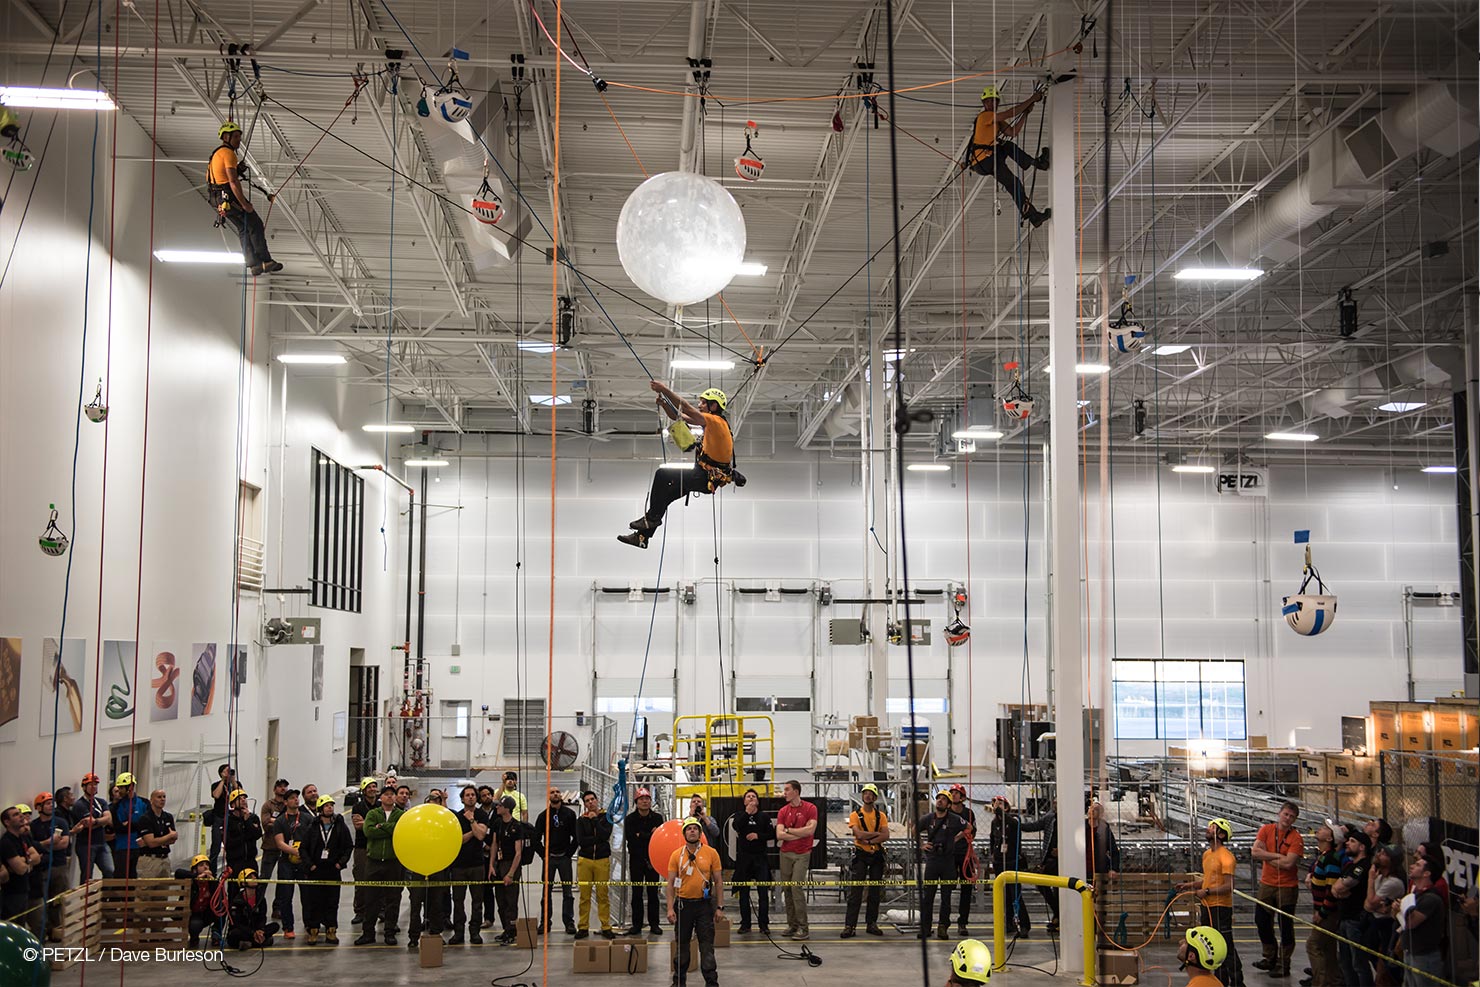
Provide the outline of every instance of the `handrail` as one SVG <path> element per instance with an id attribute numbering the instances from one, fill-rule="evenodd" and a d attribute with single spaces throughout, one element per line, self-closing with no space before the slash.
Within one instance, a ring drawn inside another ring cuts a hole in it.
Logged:
<path id="1" fill-rule="evenodd" d="M 1003 899 L 1003 887 L 1010 883 L 1065 888 L 1076 891 L 1080 894 L 1083 919 L 1083 959 L 1084 971 L 1079 984 L 1083 987 L 1092 987 L 1096 984 L 1095 917 L 1093 886 L 1079 878 L 1018 871 L 1004 871 L 994 878 L 992 884 L 993 906 L 993 972 L 1000 972 L 1006 967 L 1005 930 L 1006 909 Z"/>

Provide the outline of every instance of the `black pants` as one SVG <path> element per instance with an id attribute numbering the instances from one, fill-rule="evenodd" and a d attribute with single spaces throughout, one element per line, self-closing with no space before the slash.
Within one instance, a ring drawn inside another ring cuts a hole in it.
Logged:
<path id="1" fill-rule="evenodd" d="M 731 880 L 738 891 L 742 927 L 749 927 L 751 923 L 751 888 L 742 883 L 748 881 L 772 881 L 772 874 L 769 858 L 765 853 L 737 855 Z M 769 930 L 768 911 L 771 892 L 771 887 L 756 888 L 758 903 L 758 925 L 764 931 Z"/>
<path id="2" fill-rule="evenodd" d="M 1011 198 L 1020 213 L 1026 212 L 1029 207 L 1025 189 L 1019 178 L 1008 166 L 1009 161 L 1017 164 L 1019 168 L 1025 170 L 1035 165 L 1035 159 L 1009 140 L 997 141 L 994 153 L 986 154 L 971 167 L 980 175 L 994 177 Z"/>
<path id="3" fill-rule="evenodd" d="M 557 878 L 559 879 L 562 898 L 561 916 L 564 928 L 568 930 L 575 927 L 575 905 L 573 889 L 573 867 L 572 858 L 568 856 L 556 856 L 548 858 L 549 878 L 545 888 L 545 916 L 544 921 L 553 929 L 554 910 L 553 897 Z"/>
<path id="4" fill-rule="evenodd" d="M 494 888 L 499 917 L 504 933 L 513 935 L 519 914 L 519 893 L 520 885 L 519 878 L 520 862 L 516 861 L 502 862 L 495 865 L 494 880 Z M 502 881 L 506 875 L 512 875 L 512 880 L 506 884 Z"/>
<path id="5" fill-rule="evenodd" d="M 677 928 L 676 970 L 672 982 L 680 987 L 685 987 L 690 960 L 690 944 L 696 932 L 699 946 L 700 970 L 707 987 L 717 987 L 718 981 L 714 949 L 714 914 L 711 898 L 692 899 L 674 898 L 678 921 Z"/>
<path id="6" fill-rule="evenodd" d="M 372 887 L 372 896 L 368 911 L 362 915 L 362 935 L 373 937 L 377 920 L 383 923 L 384 932 L 388 936 L 398 931 L 398 917 L 403 890 L 399 883 L 403 878 L 404 869 L 396 859 L 377 860 L 367 859 L 367 880 L 371 882 L 384 882 L 387 886 Z"/>
<path id="7" fill-rule="evenodd" d="M 293 898 L 296 885 L 289 883 L 280 883 L 276 885 L 272 907 L 280 919 L 283 931 L 292 933 L 295 929 L 293 906 Z M 300 878 L 300 866 L 292 863 L 286 855 L 282 855 L 279 861 L 277 873 L 279 882 L 289 882 Z M 306 903 L 304 909 L 306 913 Z"/>
<path id="8" fill-rule="evenodd" d="M 1235 946 L 1233 927 L 1233 909 L 1228 906 L 1211 906 L 1202 904 L 1206 923 L 1223 934 L 1228 946 L 1227 956 L 1222 965 L 1215 971 L 1215 975 L 1227 987 L 1244 987 L 1244 978 L 1240 959 Z"/>
<path id="9" fill-rule="evenodd" d="M 628 862 L 629 880 L 634 881 L 656 882 L 646 887 L 633 885 L 631 899 L 633 928 L 640 929 L 645 926 L 643 901 L 645 896 L 647 905 L 646 912 L 649 917 L 646 924 L 655 929 L 660 927 L 661 918 L 659 888 L 658 884 L 663 878 L 652 868 L 644 846 L 640 859 L 631 855 Z"/>
<path id="10" fill-rule="evenodd" d="M 957 886 L 957 892 L 959 899 L 959 911 L 958 924 L 963 926 L 968 923 L 974 899 L 974 887 L 973 883 L 964 879 L 964 868 L 966 857 L 963 852 L 954 858 L 954 865 L 956 876 L 963 878 Z"/>
<path id="11" fill-rule="evenodd" d="M 922 932 L 929 931 L 934 902 L 937 891 L 941 893 L 941 905 L 939 915 L 939 925 L 944 926 L 950 925 L 952 888 L 950 884 L 938 885 L 928 883 L 924 886 L 920 912 L 920 923 Z M 924 876 L 925 882 L 954 879 L 957 875 L 954 865 L 954 857 L 940 857 L 932 856 L 926 858 Z"/>
<path id="12" fill-rule="evenodd" d="M 209 939 L 212 945 L 219 945 L 220 935 L 215 929 L 217 918 L 212 914 L 192 912 L 189 919 L 189 945 L 192 949 L 198 946 L 201 934 L 207 930 L 211 930 Z"/>
<path id="13" fill-rule="evenodd" d="M 115 878 L 138 878 L 137 867 L 139 857 L 139 848 L 122 849 L 114 847 L 113 852 Z"/>
<path id="14" fill-rule="evenodd" d="M 250 268 L 259 266 L 272 260 L 265 236 L 265 227 L 257 211 L 245 212 L 236 207 L 225 213 L 225 218 L 238 232 L 246 266 Z"/>
<path id="15" fill-rule="evenodd" d="M 440 872 L 427 878 L 406 869 L 404 877 L 410 893 L 410 912 L 408 935 L 411 940 L 416 941 L 424 930 L 433 935 L 440 935 L 447 921 L 444 908 L 445 898 L 440 887 L 428 886 L 428 881 L 441 881 L 446 879 L 446 872 Z"/>
<path id="16" fill-rule="evenodd" d="M 645 517 L 654 528 L 660 525 L 670 504 L 689 494 L 710 494 L 708 472 L 696 465 L 691 469 L 682 471 L 670 469 L 658 469 L 653 478 Z"/>
<path id="17" fill-rule="evenodd" d="M 459 931 L 466 927 L 470 933 L 476 933 L 480 930 L 483 919 L 482 884 L 487 878 L 487 865 L 480 863 L 465 867 L 455 867 L 450 870 L 451 880 L 459 882 L 451 887 L 452 896 L 453 930 Z M 465 904 L 465 896 L 470 904 L 470 910 Z"/>
<path id="18" fill-rule="evenodd" d="M 867 906 L 864 920 L 868 928 L 877 925 L 883 886 L 876 883 L 866 886 L 856 885 L 850 889 L 846 908 L 845 927 L 850 930 L 855 927 L 863 898 L 867 893 Z M 850 879 L 856 881 L 867 881 L 878 882 L 883 880 L 886 862 L 884 852 L 880 850 L 870 853 L 861 852 L 855 849 L 850 868 Z"/>
<path id="19" fill-rule="evenodd" d="M 1036 888 L 1043 899 L 1050 914 L 1050 922 L 1056 925 L 1059 921 L 1060 913 L 1059 888 L 1040 885 Z M 1038 869 L 1040 873 L 1051 875 L 1058 875 L 1056 855 L 1041 862 Z"/>
<path id="20" fill-rule="evenodd" d="M 303 884 L 300 888 L 304 927 L 311 931 L 316 931 L 321 928 L 337 928 L 337 918 L 341 894 L 340 873 L 327 866 L 305 877 L 309 880 L 337 883 Z"/>

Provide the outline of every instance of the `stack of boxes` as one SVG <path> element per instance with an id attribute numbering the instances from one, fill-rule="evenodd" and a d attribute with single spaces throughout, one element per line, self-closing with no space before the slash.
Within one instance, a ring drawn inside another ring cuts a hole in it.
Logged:
<path id="1" fill-rule="evenodd" d="M 578 974 L 638 974 L 648 972 L 648 943 L 645 939 L 619 937 L 610 941 L 585 941 L 574 944 L 572 972 Z M 731 924 L 726 916 L 718 914 L 715 918 L 715 948 L 725 948 L 731 946 Z M 690 975 L 697 977 L 699 969 L 698 941 L 696 936 L 690 943 Z M 676 938 L 669 942 L 670 970 L 677 954 L 677 943 Z"/>

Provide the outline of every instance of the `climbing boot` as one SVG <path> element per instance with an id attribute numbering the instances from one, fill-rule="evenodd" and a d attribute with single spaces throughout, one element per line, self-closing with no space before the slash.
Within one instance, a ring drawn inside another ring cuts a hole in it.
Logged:
<path id="1" fill-rule="evenodd" d="M 1039 227 L 1051 217 L 1051 209 L 1039 210 L 1035 207 L 1030 206 L 1028 210 L 1024 212 L 1023 217 L 1035 229 Z"/>
<path id="2" fill-rule="evenodd" d="M 627 534 L 617 536 L 618 541 L 638 548 L 645 549 L 648 547 L 648 536 L 644 533 L 640 531 L 633 531 Z"/>
<path id="3" fill-rule="evenodd" d="M 1049 170 L 1051 161 L 1051 149 L 1045 146 L 1041 149 L 1039 154 L 1034 160 L 1034 167 L 1043 171 Z"/>
<path id="4" fill-rule="evenodd" d="M 656 525 L 644 516 L 628 523 L 631 530 L 642 532 L 650 536 L 656 529 Z"/>

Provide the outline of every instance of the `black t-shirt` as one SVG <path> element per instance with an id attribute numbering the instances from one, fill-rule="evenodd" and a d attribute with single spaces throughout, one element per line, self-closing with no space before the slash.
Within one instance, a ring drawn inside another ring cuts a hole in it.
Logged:
<path id="1" fill-rule="evenodd" d="M 1342 921 L 1360 921 L 1365 913 L 1364 907 L 1366 894 L 1367 877 L 1372 861 L 1365 857 L 1359 860 L 1349 862 L 1342 868 L 1341 881 L 1354 883 L 1346 898 L 1332 898 L 1337 904 L 1338 915 Z"/>
<path id="2" fill-rule="evenodd" d="M 136 828 L 141 837 L 147 835 L 156 838 L 161 838 L 176 830 L 175 820 L 167 810 L 156 815 L 151 807 L 143 816 Z M 140 855 L 145 856 L 168 858 L 170 851 L 169 846 L 150 847 L 144 846 L 141 841 Z"/>
<path id="3" fill-rule="evenodd" d="M 34 848 L 35 844 L 29 830 L 24 830 L 18 836 L 7 831 L 0 835 L 0 866 L 5 866 L 13 858 L 17 857 L 26 862 L 28 849 Z M 10 873 L 8 882 L 0 888 L 0 895 L 11 898 L 24 897 L 30 892 L 38 874 L 44 873 L 45 867 L 34 867 L 29 878 Z"/>
<path id="4" fill-rule="evenodd" d="M 273 823 L 273 833 L 282 835 L 285 842 L 291 845 L 294 841 L 302 842 L 307 826 L 312 822 L 311 816 L 300 807 L 296 816 L 291 816 L 285 812 Z"/>
<path id="5" fill-rule="evenodd" d="M 55 831 L 69 836 L 70 824 L 60 816 L 55 814 L 49 819 L 38 817 L 33 819 L 30 825 L 31 834 L 42 854 L 43 867 L 47 861 L 48 849 L 40 847 L 40 843 L 50 838 Z M 55 867 L 64 865 L 71 856 L 70 842 L 67 848 L 49 851 L 50 863 Z"/>
<path id="6" fill-rule="evenodd" d="M 957 836 L 965 831 L 965 824 L 961 817 L 948 811 L 943 817 L 932 812 L 922 817 L 917 826 L 917 832 L 922 840 L 930 844 L 930 848 L 924 851 L 924 857 L 934 859 L 954 859 L 958 845 Z"/>
<path id="7" fill-rule="evenodd" d="M 218 782 L 221 786 L 221 794 L 214 797 L 214 807 L 216 825 L 222 825 L 227 811 L 227 798 L 232 788 L 235 787 L 234 782 L 224 782 L 218 777 Z"/>
<path id="8" fill-rule="evenodd" d="M 75 824 L 89 818 L 100 818 L 108 812 L 108 803 L 100 796 L 88 796 L 84 794 L 72 807 L 70 811 L 71 822 Z M 80 829 L 75 837 L 80 855 L 92 846 L 99 846 L 107 843 L 106 831 L 100 827 Z"/>
<path id="9" fill-rule="evenodd" d="M 662 815 L 651 809 L 645 816 L 635 809 L 624 818 L 624 838 L 630 859 L 646 864 L 648 860 L 648 849 L 652 834 L 664 821 Z"/>
<path id="10" fill-rule="evenodd" d="M 1422 912 L 1427 918 L 1417 928 L 1408 929 L 1404 920 L 1403 935 L 1406 952 L 1416 954 L 1433 953 L 1441 950 L 1447 924 L 1447 905 L 1442 896 L 1431 888 L 1416 894 L 1415 909 Z"/>
<path id="11" fill-rule="evenodd" d="M 484 864 L 485 858 L 483 841 L 471 839 L 462 844 L 452 866 L 460 868 L 476 867 Z M 465 834 L 471 832 L 473 821 L 488 826 L 490 821 L 486 812 L 480 808 L 474 807 L 473 812 L 474 819 L 470 821 L 463 812 L 456 813 L 461 831 Z"/>
<path id="12" fill-rule="evenodd" d="M 351 815 L 359 815 L 362 820 L 367 817 L 370 811 L 379 805 L 378 795 L 373 802 L 362 796 L 355 803 L 350 811 Z M 354 836 L 354 844 L 356 849 L 368 849 L 368 839 L 365 834 L 363 828 L 354 828 L 352 819 L 346 818 L 346 824 L 350 826 Z"/>
<path id="13" fill-rule="evenodd" d="M 774 822 L 770 814 L 759 810 L 753 814 L 746 812 L 742 809 L 732 816 L 732 823 L 736 836 L 736 857 L 754 857 L 765 856 L 768 852 L 768 843 L 775 837 Z M 757 839 L 753 840 L 747 839 L 750 833 L 757 834 Z"/>
<path id="14" fill-rule="evenodd" d="M 548 808 L 539 814 L 534 825 L 535 839 L 543 844 L 543 855 L 550 858 L 571 857 L 576 851 L 576 814 L 570 807 L 563 805 L 553 814 Z M 546 833 L 547 824 L 549 828 L 548 837 Z"/>
<path id="15" fill-rule="evenodd" d="M 515 843 L 525 838 L 525 826 L 521 821 L 511 815 L 510 820 L 494 819 L 490 827 L 490 836 L 496 847 L 499 872 L 503 872 L 509 867 L 511 860 L 516 868 L 520 865 L 521 861 L 514 859 Z"/>

